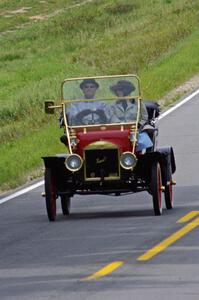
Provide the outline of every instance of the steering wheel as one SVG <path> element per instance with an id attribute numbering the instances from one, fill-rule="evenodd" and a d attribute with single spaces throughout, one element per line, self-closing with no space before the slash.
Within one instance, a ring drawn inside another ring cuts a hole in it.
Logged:
<path id="1" fill-rule="evenodd" d="M 87 109 L 78 113 L 75 118 L 75 124 L 78 125 L 86 125 L 99 124 L 103 124 L 107 123 L 107 118 L 104 111 L 101 109 L 93 110 Z"/>

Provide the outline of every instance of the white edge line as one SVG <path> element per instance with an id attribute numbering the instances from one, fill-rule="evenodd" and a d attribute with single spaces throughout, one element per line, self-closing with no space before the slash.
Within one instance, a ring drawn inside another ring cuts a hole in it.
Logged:
<path id="1" fill-rule="evenodd" d="M 32 190 L 35 189 L 40 186 L 44 184 L 44 180 L 41 181 L 28 187 L 8 196 L 4 198 L 0 199 L 0 204 L 2 204 L 6 202 L 23 194 L 27 193 Z M 197 90 L 188 96 L 171 108 L 167 110 L 163 113 L 160 115 L 159 120 L 163 118 L 181 106 L 190 100 L 198 94 L 199 94 L 199 89 Z"/>
<path id="2" fill-rule="evenodd" d="M 26 193 L 44 184 L 44 180 L 40 181 L 39 182 L 32 185 L 19 191 L 12 194 L 8 196 L 1 199 L 0 200 L 0 204 L 2 204 L 10 200 Z"/>
<path id="3" fill-rule="evenodd" d="M 159 119 L 159 120 L 163 118 L 178 108 L 190 100 L 198 94 L 199 94 L 199 89 L 197 90 L 191 94 L 175 105 L 171 108 L 167 110 L 163 113 L 162 113 L 158 119 Z"/>

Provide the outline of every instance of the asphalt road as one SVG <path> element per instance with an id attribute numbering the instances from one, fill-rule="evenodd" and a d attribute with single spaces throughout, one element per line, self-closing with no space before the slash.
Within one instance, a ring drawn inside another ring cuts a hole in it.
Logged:
<path id="1" fill-rule="evenodd" d="M 47 299 L 87 300 L 116 299 L 176 299 L 199 299 L 199 180 L 198 176 L 199 164 L 199 98 L 194 98 L 161 120 L 160 121 L 159 146 L 172 145 L 176 154 L 177 170 L 174 179 L 178 182 L 174 189 L 175 208 L 171 210 L 163 209 L 163 216 L 154 216 L 151 197 L 146 193 L 118 197 L 92 196 L 77 197 L 73 198 L 71 215 L 66 218 L 62 216 L 60 206 L 57 222 L 48 222 L 45 209 L 45 200 L 41 197 L 42 187 L 0 205 L 0 300 Z M 186 215 L 186 219 L 180 219 Z"/>

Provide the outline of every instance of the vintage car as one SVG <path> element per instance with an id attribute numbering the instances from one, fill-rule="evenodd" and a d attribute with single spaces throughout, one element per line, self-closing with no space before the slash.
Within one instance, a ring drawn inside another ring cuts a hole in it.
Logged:
<path id="1" fill-rule="evenodd" d="M 50 221 L 54 221 L 56 217 L 56 201 L 60 196 L 63 215 L 68 215 L 70 211 L 70 201 L 75 194 L 85 195 L 97 194 L 118 196 L 124 193 L 134 193 L 146 191 L 152 196 L 153 207 L 155 215 L 162 215 L 162 193 L 164 193 L 166 208 L 170 210 L 173 206 L 173 195 L 172 190 L 174 182 L 171 175 L 176 171 L 174 153 L 172 147 L 157 147 L 158 128 L 157 124 L 159 112 L 158 103 L 142 101 L 139 78 L 135 75 L 121 75 L 117 76 L 105 76 L 65 79 L 61 86 L 61 102 L 55 105 L 53 101 L 45 101 L 45 113 L 54 113 L 55 108 L 60 108 L 60 124 L 64 131 L 60 139 L 66 147 L 65 153 L 43 158 L 45 166 L 45 193 L 47 213 Z"/>

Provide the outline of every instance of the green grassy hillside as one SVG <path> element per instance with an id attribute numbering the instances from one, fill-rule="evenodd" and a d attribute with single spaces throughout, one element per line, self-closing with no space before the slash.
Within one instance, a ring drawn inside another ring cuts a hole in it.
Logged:
<path id="1" fill-rule="evenodd" d="M 140 76 L 144 98 L 161 99 L 168 91 L 182 83 L 198 72 L 199 68 L 199 0 L 89 0 L 85 1 L 61 0 L 48 1 L 14 0 L 2 0 L 0 4 L 0 69 L 0 174 L 0 190 L 4 190 L 25 182 L 30 175 L 34 177 L 42 163 L 40 156 L 57 152 L 63 152 L 64 148 L 59 141 L 62 130 L 58 128 L 56 117 L 46 116 L 43 112 L 43 102 L 47 99 L 56 100 L 60 98 L 60 82 L 67 77 L 113 74 L 135 73 Z"/>

